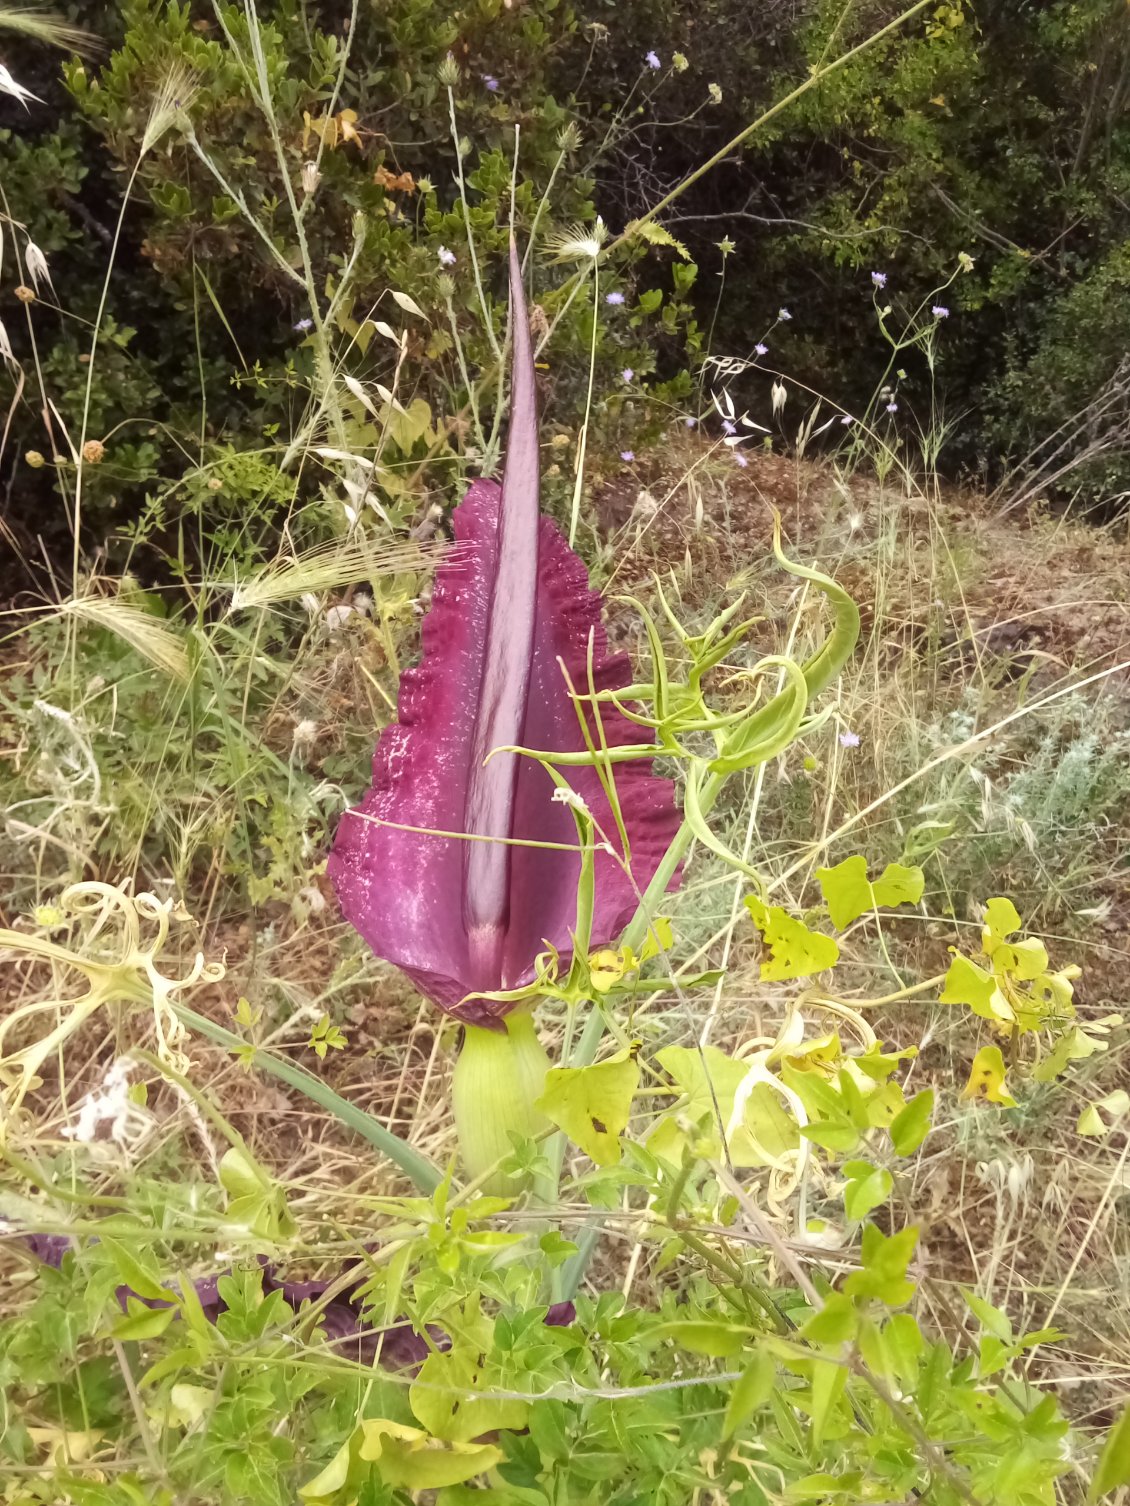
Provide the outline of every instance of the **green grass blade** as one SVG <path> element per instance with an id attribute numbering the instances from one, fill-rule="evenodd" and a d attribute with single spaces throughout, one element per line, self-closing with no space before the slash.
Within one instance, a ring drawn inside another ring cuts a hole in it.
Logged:
<path id="1" fill-rule="evenodd" d="M 264 1049 L 256 1049 L 253 1063 L 271 1073 L 327 1110 L 392 1161 L 423 1194 L 430 1194 L 443 1179 L 441 1171 L 426 1157 L 384 1126 L 372 1115 L 350 1103 L 308 1071 Z M 173 1004 L 176 1014 L 184 1024 L 233 1051 L 246 1051 L 247 1042 L 206 1017 L 180 1004 Z"/>

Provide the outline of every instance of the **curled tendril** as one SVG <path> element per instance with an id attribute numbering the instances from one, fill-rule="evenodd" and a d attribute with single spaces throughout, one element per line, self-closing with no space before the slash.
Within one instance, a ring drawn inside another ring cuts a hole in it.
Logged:
<path id="1" fill-rule="evenodd" d="M 0 1024 L 0 1141 L 4 1138 L 28 1091 L 37 1085 L 40 1066 L 104 1005 L 147 1005 L 152 1009 L 159 1057 L 180 1072 L 189 1065 L 182 1049 L 184 1031 L 171 1002 L 174 994 L 193 986 L 217 982 L 224 976 L 224 966 L 197 953 L 187 974 L 179 978 L 160 971 L 156 962 L 167 941 L 171 920 L 188 918 L 170 899 L 161 900 L 149 893 L 132 896 L 123 887 L 93 881 L 70 885 L 58 899 L 60 923 L 69 922 L 76 935 L 65 944 L 7 929 L 0 929 L 0 952 L 48 962 L 83 975 L 88 990 L 74 998 L 55 994 L 20 1007 Z M 56 1025 L 25 1046 L 7 1052 L 6 1043 L 15 1030 L 42 1015 L 57 1015 Z"/>

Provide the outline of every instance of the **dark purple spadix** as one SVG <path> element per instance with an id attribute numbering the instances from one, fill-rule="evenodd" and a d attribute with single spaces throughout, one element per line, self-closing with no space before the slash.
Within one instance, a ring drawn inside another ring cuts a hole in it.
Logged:
<path id="1" fill-rule="evenodd" d="M 344 814 L 327 867 L 345 914 L 378 955 L 404 970 L 428 998 L 469 1023 L 489 1024 L 507 1011 L 503 1003 L 468 996 L 518 987 L 533 979 L 535 958 L 550 943 L 567 958 L 575 925 L 580 852 L 521 845 L 530 841 L 577 847 L 576 828 L 569 807 L 553 800 L 553 780 L 534 758 L 491 751 L 516 745 L 545 750 L 582 751 L 586 745 L 562 667 L 581 694 L 589 685 L 590 640 L 593 681 L 598 690 L 625 686 L 631 678 L 627 656 L 611 655 L 585 567 L 540 509 L 534 366 L 519 261 L 511 246 L 510 279 L 514 353 L 510 421 L 503 484 L 476 480 L 452 517 L 458 549 L 437 571 L 431 607 L 423 625 L 423 661 L 402 676 L 397 721 L 382 733 L 373 758 L 373 785 L 359 806 Z M 629 843 L 630 880 L 617 858 L 598 850 L 595 861 L 594 945 L 615 939 L 636 908 L 636 889 L 645 890 L 678 825 L 671 785 L 642 761 L 614 765 L 617 796 Z M 568 768 L 569 781 L 613 843 L 618 843 L 612 810 L 595 768 Z M 599 713 L 608 746 L 641 742 L 641 729 L 607 705 Z M 587 707 L 590 733 L 599 746 L 594 709 Z"/>

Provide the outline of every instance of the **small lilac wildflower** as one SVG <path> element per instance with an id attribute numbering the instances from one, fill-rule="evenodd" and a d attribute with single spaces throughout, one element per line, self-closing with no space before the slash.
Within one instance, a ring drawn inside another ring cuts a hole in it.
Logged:
<path id="1" fill-rule="evenodd" d="M 653 49 L 646 54 L 645 61 L 648 67 L 653 70 L 658 70 L 661 66 L 661 60 Z"/>
<path id="2" fill-rule="evenodd" d="M 859 734 L 851 730 L 846 730 L 839 735 L 839 744 L 846 749 L 855 748 L 860 745 L 860 738 Z"/>
<path id="3" fill-rule="evenodd" d="M 737 431 L 737 427 L 735 422 L 727 418 L 722 420 L 722 426 L 723 430 L 726 435 L 734 435 Z"/>
<path id="4" fill-rule="evenodd" d="M 887 274 L 880 271 L 872 271 L 871 276 L 871 280 L 874 286 L 881 289 L 885 287 L 887 282 Z"/>
<path id="5" fill-rule="evenodd" d="M 297 332 L 306 333 L 313 327 L 313 323 L 312 319 L 308 317 L 304 317 L 296 322 L 292 327 Z"/>
<path id="6" fill-rule="evenodd" d="M 483 74 L 482 79 L 484 85 L 489 92 L 497 92 L 499 85 L 497 78 L 489 74 Z"/>
<path id="7" fill-rule="evenodd" d="M 935 319 L 941 319 L 948 318 L 950 311 L 948 307 L 938 304 L 933 306 L 931 311 Z"/>
<path id="8" fill-rule="evenodd" d="M 765 356 L 768 352 L 768 346 L 762 342 L 758 342 L 755 346 L 755 354 L 759 357 Z"/>
<path id="9" fill-rule="evenodd" d="M 625 384 L 629 384 L 633 381 L 635 374 L 633 368 L 627 367 L 622 370 L 621 374 L 622 380 Z"/>
<path id="10" fill-rule="evenodd" d="M 635 458 L 634 450 L 626 449 L 620 452 L 620 459 L 629 463 L 634 462 Z"/>
<path id="11" fill-rule="evenodd" d="M 886 406 L 886 411 L 892 414 L 898 411 L 898 403 L 892 399 Z"/>
<path id="12" fill-rule="evenodd" d="M 624 294 L 619 291 L 613 291 L 606 294 L 605 302 L 610 305 L 617 306 L 623 305 L 625 301 Z"/>
<path id="13" fill-rule="evenodd" d="M 749 463 L 748 457 L 743 453 L 739 451 L 735 451 L 734 456 L 735 463 L 743 469 L 748 467 Z"/>
<path id="14" fill-rule="evenodd" d="M 852 415 L 845 414 L 841 416 L 840 423 L 845 426 L 850 426 L 854 421 Z"/>
<path id="15" fill-rule="evenodd" d="M 439 262 L 442 266 L 450 266 L 454 264 L 456 260 L 455 252 L 442 245 L 438 248 L 437 255 Z"/>
<path id="16" fill-rule="evenodd" d="M 792 316 L 790 312 L 787 308 L 783 307 L 779 309 L 778 318 L 780 321 L 787 322 L 791 320 Z"/>
<path id="17" fill-rule="evenodd" d="M 684 420 L 685 426 L 689 429 L 694 429 L 697 425 L 697 419 L 693 416 L 689 416 Z"/>

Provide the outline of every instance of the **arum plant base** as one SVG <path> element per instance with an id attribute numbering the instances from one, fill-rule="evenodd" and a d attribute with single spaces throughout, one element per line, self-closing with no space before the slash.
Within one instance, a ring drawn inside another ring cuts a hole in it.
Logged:
<path id="1" fill-rule="evenodd" d="M 501 1164 L 514 1153 L 514 1139 L 535 1140 L 553 1128 L 536 1104 L 543 1092 L 550 1061 L 537 1035 L 531 1011 L 518 1010 L 505 1017 L 503 1030 L 467 1025 L 462 1049 L 454 1072 L 452 1089 L 454 1117 L 465 1173 L 488 1193 L 504 1195 L 520 1191 L 519 1179 L 501 1170 Z"/>

